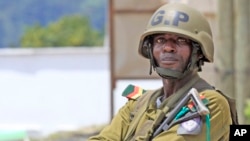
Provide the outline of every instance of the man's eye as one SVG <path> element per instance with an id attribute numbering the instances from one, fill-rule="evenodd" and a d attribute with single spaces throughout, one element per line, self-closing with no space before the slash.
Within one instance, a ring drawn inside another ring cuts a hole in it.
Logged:
<path id="1" fill-rule="evenodd" d="M 156 43 L 161 44 L 165 42 L 165 40 L 161 38 L 159 38 L 155 40 Z"/>
<path id="2" fill-rule="evenodd" d="M 188 44 L 188 40 L 184 38 L 178 38 L 177 41 L 178 43 L 183 44 Z"/>

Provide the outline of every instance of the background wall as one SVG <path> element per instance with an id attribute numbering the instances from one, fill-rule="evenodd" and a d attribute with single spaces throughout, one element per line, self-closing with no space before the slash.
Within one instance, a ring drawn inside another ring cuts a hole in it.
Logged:
<path id="1" fill-rule="evenodd" d="M 108 53 L 107 49 L 99 48 L 95 49 L 75 48 L 64 48 L 60 49 L 56 49 L 34 50 L 30 49 L 24 50 L 10 50 L 6 49 L 0 51 L 0 87 L 0 130 L 9 129 L 17 129 L 38 130 L 45 133 L 51 132 L 57 130 L 67 130 L 89 125 L 105 123 L 109 121 L 109 88 Z M 99 110 L 101 106 L 103 110 Z"/>

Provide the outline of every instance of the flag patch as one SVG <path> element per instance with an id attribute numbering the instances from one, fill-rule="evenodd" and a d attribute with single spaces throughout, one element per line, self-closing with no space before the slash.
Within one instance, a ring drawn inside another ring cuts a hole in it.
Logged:
<path id="1" fill-rule="evenodd" d="M 123 96 L 127 97 L 129 99 L 136 99 L 144 93 L 147 91 L 145 90 L 140 87 L 133 85 L 132 86 L 131 84 L 127 86 L 123 92 L 122 95 Z"/>

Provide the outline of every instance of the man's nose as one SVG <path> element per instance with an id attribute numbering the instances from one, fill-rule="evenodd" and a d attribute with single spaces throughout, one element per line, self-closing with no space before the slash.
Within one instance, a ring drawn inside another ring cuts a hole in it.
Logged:
<path id="1" fill-rule="evenodd" d="M 170 40 L 166 41 L 166 42 L 163 46 L 163 51 L 168 52 L 176 52 L 176 45 L 174 41 Z"/>

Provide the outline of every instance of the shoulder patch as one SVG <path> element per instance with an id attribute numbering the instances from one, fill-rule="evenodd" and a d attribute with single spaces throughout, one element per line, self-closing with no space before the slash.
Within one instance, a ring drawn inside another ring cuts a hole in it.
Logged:
<path id="1" fill-rule="evenodd" d="M 122 94 L 122 96 L 127 97 L 129 99 L 136 99 L 142 95 L 142 94 L 146 92 L 146 90 L 145 90 L 140 87 L 130 84 L 131 85 L 128 85 L 125 89 Z"/>
<path id="2" fill-rule="evenodd" d="M 196 117 L 196 118 L 191 119 L 187 121 L 185 121 L 180 124 L 178 129 L 177 130 L 177 134 L 180 135 L 197 135 L 201 132 L 202 128 L 202 122 L 200 117 Z"/>

